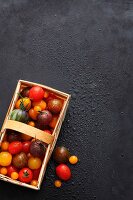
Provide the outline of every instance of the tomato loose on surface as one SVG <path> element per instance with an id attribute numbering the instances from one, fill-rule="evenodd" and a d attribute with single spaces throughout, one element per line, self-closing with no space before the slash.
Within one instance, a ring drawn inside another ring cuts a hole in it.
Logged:
<path id="1" fill-rule="evenodd" d="M 56 173 L 59 178 L 65 181 L 69 180 L 71 177 L 71 173 L 70 169 L 67 165 L 63 164 L 61 164 L 57 166 L 56 169 Z"/>
<path id="2" fill-rule="evenodd" d="M 26 141 L 22 143 L 22 151 L 25 153 L 29 153 L 31 142 L 30 141 Z"/>
<path id="3" fill-rule="evenodd" d="M 8 151 L 12 154 L 17 154 L 21 152 L 22 150 L 22 143 L 19 141 L 15 141 L 11 143 L 10 142 L 8 149 Z"/>
<path id="4" fill-rule="evenodd" d="M 19 180 L 22 182 L 26 183 L 30 183 L 32 181 L 33 175 L 32 171 L 28 168 L 24 168 L 20 170 L 19 175 Z"/>
<path id="5" fill-rule="evenodd" d="M 39 101 L 43 99 L 44 95 L 44 90 L 39 86 L 34 86 L 30 89 L 29 94 L 29 96 L 32 101 Z"/>

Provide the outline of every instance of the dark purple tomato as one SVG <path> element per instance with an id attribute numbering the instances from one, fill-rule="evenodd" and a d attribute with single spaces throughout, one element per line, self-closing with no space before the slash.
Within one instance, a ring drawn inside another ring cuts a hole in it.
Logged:
<path id="1" fill-rule="evenodd" d="M 33 156 L 42 158 L 44 155 L 46 151 L 46 147 L 43 142 L 39 141 L 40 140 L 36 140 L 32 142 L 30 146 L 30 152 Z"/>
<path id="2" fill-rule="evenodd" d="M 7 134 L 7 139 L 9 143 L 10 141 L 10 143 L 14 141 L 20 141 L 21 139 L 20 133 L 16 132 L 12 132 Z"/>
<path id="3" fill-rule="evenodd" d="M 29 93 L 30 87 L 27 87 L 23 89 L 21 93 L 22 97 L 29 97 Z"/>
<path id="4" fill-rule="evenodd" d="M 53 159 L 58 163 L 64 163 L 68 162 L 70 155 L 70 154 L 67 148 L 62 146 L 60 147 L 56 147 L 53 153 Z"/>
<path id="5" fill-rule="evenodd" d="M 52 115 L 50 111 L 46 110 L 45 110 L 41 112 L 40 113 L 37 118 L 38 125 L 39 123 L 41 127 L 41 125 L 45 126 L 49 124 L 52 119 Z"/>

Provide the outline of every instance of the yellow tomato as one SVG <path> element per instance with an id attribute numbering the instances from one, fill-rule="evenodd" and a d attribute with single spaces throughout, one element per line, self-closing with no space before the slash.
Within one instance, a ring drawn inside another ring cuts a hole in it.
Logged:
<path id="1" fill-rule="evenodd" d="M 33 127 L 35 127 L 35 122 L 34 121 L 30 121 L 29 123 L 28 121 L 28 125 L 29 125 Z"/>
<path id="2" fill-rule="evenodd" d="M 29 98 L 25 97 L 24 98 L 20 98 L 16 103 L 15 107 L 16 109 L 20 109 L 21 107 L 21 103 L 25 108 L 27 110 L 29 110 L 31 107 L 31 100 Z"/>
<path id="3" fill-rule="evenodd" d="M 5 141 L 3 143 L 2 141 L 1 147 L 2 151 L 7 151 L 8 150 L 9 142 Z"/>
<path id="4" fill-rule="evenodd" d="M 43 100 L 35 102 L 32 103 L 32 105 L 33 107 L 38 106 L 42 107 L 41 108 L 41 110 L 45 110 L 46 106 L 46 102 Z"/>
<path id="5" fill-rule="evenodd" d="M 12 160 L 12 155 L 8 152 L 4 152 L 4 151 L 0 153 L 0 165 L 3 166 L 9 166 L 10 165 Z"/>
<path id="6" fill-rule="evenodd" d="M 37 180 L 32 180 L 31 183 L 32 186 L 37 186 L 38 182 Z"/>
<path id="7" fill-rule="evenodd" d="M 7 168 L 6 167 L 2 167 L 0 170 L 0 173 L 4 175 L 8 174 L 7 173 Z"/>
<path id="8" fill-rule="evenodd" d="M 73 156 L 75 155 L 71 156 L 69 159 L 69 161 L 71 164 L 75 164 L 79 161 L 78 160 L 77 156 Z"/>
<path id="9" fill-rule="evenodd" d="M 13 172 L 11 173 L 11 177 L 13 180 L 17 180 L 19 176 L 17 172 Z"/>
<path id="10" fill-rule="evenodd" d="M 59 187 L 57 188 L 61 187 L 62 183 L 60 180 L 56 180 L 54 183 L 55 187 Z"/>
<path id="11" fill-rule="evenodd" d="M 30 157 L 28 161 L 28 167 L 33 170 L 36 169 L 40 168 L 42 163 L 41 159 L 37 157 Z"/>

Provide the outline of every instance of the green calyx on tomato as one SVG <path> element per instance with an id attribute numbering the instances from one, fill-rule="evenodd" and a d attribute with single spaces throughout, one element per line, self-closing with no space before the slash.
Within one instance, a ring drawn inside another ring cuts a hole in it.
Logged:
<path id="1" fill-rule="evenodd" d="M 11 112 L 10 119 L 13 120 L 21 122 L 26 123 L 27 123 L 29 119 L 28 113 L 27 112 L 20 109 L 15 109 Z"/>

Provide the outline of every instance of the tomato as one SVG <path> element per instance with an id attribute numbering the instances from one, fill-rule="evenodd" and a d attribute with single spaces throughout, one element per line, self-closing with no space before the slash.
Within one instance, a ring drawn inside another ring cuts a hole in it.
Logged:
<path id="1" fill-rule="evenodd" d="M 34 86 L 30 89 L 29 94 L 29 96 L 31 100 L 35 101 L 39 101 L 43 99 L 44 95 L 44 90 L 39 86 Z"/>
<path id="2" fill-rule="evenodd" d="M 39 180 L 38 179 L 40 172 L 40 168 L 33 170 L 33 179 Z"/>
<path id="3" fill-rule="evenodd" d="M 21 92 L 21 96 L 24 97 L 29 97 L 29 93 L 30 87 L 28 87 L 24 88 Z"/>
<path id="4" fill-rule="evenodd" d="M 20 175 L 16 172 L 13 172 L 11 173 L 11 177 L 13 180 L 17 180 L 19 176 Z"/>
<path id="5" fill-rule="evenodd" d="M 33 175 L 32 171 L 28 168 L 24 168 L 20 170 L 19 175 L 19 180 L 22 182 L 26 183 L 30 183 L 32 181 Z"/>
<path id="6" fill-rule="evenodd" d="M 7 174 L 10 178 L 12 172 L 17 172 L 17 169 L 12 165 L 11 165 L 7 167 Z"/>
<path id="7" fill-rule="evenodd" d="M 62 182 L 60 180 L 56 180 L 54 183 L 55 187 L 59 188 L 60 186 L 61 188 Z"/>
<path id="8" fill-rule="evenodd" d="M 52 134 L 50 130 L 44 130 L 44 133 Z"/>
<path id="9" fill-rule="evenodd" d="M 29 125 L 33 127 L 35 127 L 35 122 L 34 121 L 30 121 L 29 123 L 28 121 L 28 125 Z"/>
<path id="10" fill-rule="evenodd" d="M 7 173 L 7 168 L 6 167 L 2 167 L 0 170 L 0 173 L 4 175 L 8 174 Z"/>
<path id="11" fill-rule="evenodd" d="M 52 99 L 53 99 L 57 98 L 55 94 L 53 93 L 49 93 L 49 95 L 46 99 L 47 102 Z"/>
<path id="12" fill-rule="evenodd" d="M 21 152 L 22 150 L 22 143 L 19 141 L 15 141 L 11 143 L 10 142 L 8 149 L 8 151 L 12 154 L 17 154 Z"/>
<path id="13" fill-rule="evenodd" d="M 69 159 L 69 162 L 72 164 L 76 164 L 78 161 L 78 157 L 73 155 L 73 157 L 72 155 Z"/>
<path id="14" fill-rule="evenodd" d="M 46 102 L 43 100 L 35 102 L 32 103 L 32 105 L 33 107 L 38 106 L 42 107 L 41 108 L 41 110 L 45 110 L 46 106 Z"/>
<path id="15" fill-rule="evenodd" d="M 44 98 L 48 98 L 49 94 L 49 92 L 45 90 L 44 93 Z"/>
<path id="16" fill-rule="evenodd" d="M 52 99 L 48 101 L 48 110 L 55 114 L 59 113 L 61 110 L 63 105 L 62 100 L 58 99 Z"/>
<path id="17" fill-rule="evenodd" d="M 65 181 L 69 180 L 71 177 L 71 173 L 70 169 L 67 165 L 63 164 L 61 164 L 57 166 L 56 169 L 56 173 L 59 178 Z"/>
<path id="18" fill-rule="evenodd" d="M 27 141 L 31 140 L 33 138 L 30 136 L 25 134 L 21 134 L 21 136 L 22 140 Z"/>
<path id="19" fill-rule="evenodd" d="M 9 142 L 5 141 L 3 143 L 2 141 L 1 147 L 2 151 L 7 151 L 9 146 Z"/>
<path id="20" fill-rule="evenodd" d="M 32 180 L 30 184 L 33 186 L 37 186 L 38 182 L 37 180 Z"/>
<path id="21" fill-rule="evenodd" d="M 55 114 L 52 118 L 51 122 L 49 124 L 50 127 L 54 129 L 58 120 L 58 116 L 56 115 Z"/>
<path id="22" fill-rule="evenodd" d="M 0 165 L 3 166 L 9 166 L 11 163 L 12 159 L 12 155 L 8 152 L 1 152 L 0 155 Z"/>
<path id="23" fill-rule="evenodd" d="M 15 107 L 16 109 L 20 109 L 24 107 L 27 111 L 28 110 L 31 108 L 31 100 L 29 98 L 25 97 L 23 98 L 21 98 L 16 102 Z"/>
<path id="24" fill-rule="evenodd" d="M 32 107 L 29 111 L 29 115 L 33 120 L 37 120 L 38 112 L 36 112 Z"/>
<path id="25" fill-rule="evenodd" d="M 28 161 L 28 167 L 33 170 L 40 168 L 42 163 L 41 159 L 37 157 L 30 157 Z"/>
<path id="26" fill-rule="evenodd" d="M 22 143 L 22 151 L 26 153 L 29 153 L 29 151 L 31 143 L 30 141 L 26 141 Z"/>
<path id="27" fill-rule="evenodd" d="M 38 113 L 42 110 L 40 106 L 34 106 L 34 111 L 36 111 Z"/>

